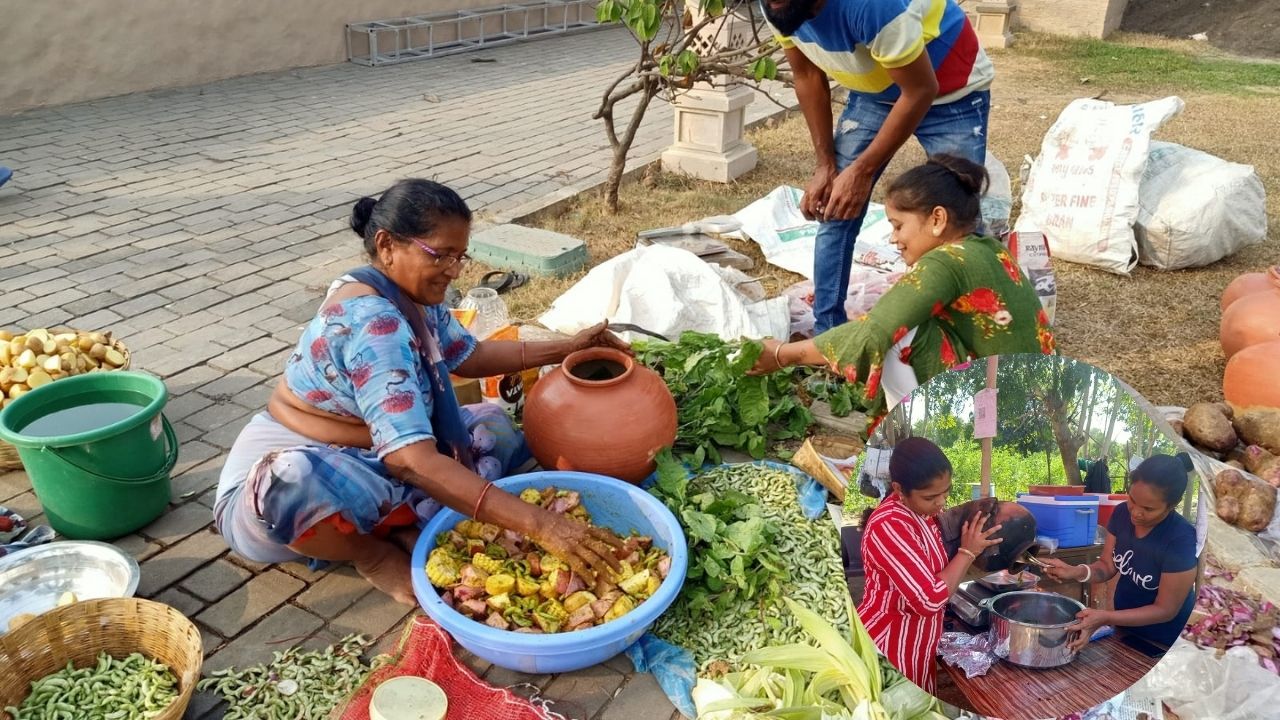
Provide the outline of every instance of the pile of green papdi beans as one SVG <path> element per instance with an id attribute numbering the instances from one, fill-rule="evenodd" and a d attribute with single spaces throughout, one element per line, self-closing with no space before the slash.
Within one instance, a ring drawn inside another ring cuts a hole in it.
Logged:
<path id="1" fill-rule="evenodd" d="M 232 668 L 215 672 L 196 686 L 199 691 L 212 690 L 230 705 L 223 720 L 314 720 L 327 717 L 331 711 L 361 685 L 372 669 L 359 658 L 371 642 L 363 636 L 350 635 L 337 644 L 320 651 L 302 652 L 297 646 L 283 652 L 274 652 L 272 663 L 239 670 Z"/>
<path id="2" fill-rule="evenodd" d="M 159 716 L 179 695 L 178 680 L 167 666 L 135 653 L 120 661 L 104 652 L 99 655 L 96 666 L 77 670 L 70 662 L 65 669 L 32 683 L 31 693 L 20 706 L 4 708 L 14 720 L 142 720 Z"/>
<path id="3" fill-rule="evenodd" d="M 777 548 L 787 565 L 791 578 L 783 587 L 783 594 L 822 616 L 845 637 L 850 633 L 850 599 L 841 558 L 839 532 L 827 515 L 812 521 L 805 518 L 799 505 L 794 476 L 785 470 L 759 465 L 723 465 L 702 473 L 691 480 L 688 491 L 689 496 L 704 492 L 722 492 L 733 489 L 754 497 L 759 501 L 763 517 L 774 522 L 781 528 Z M 781 602 L 762 608 L 757 601 L 744 601 L 711 623 L 690 613 L 682 600 L 678 601 L 656 621 L 653 632 L 661 638 L 690 650 L 698 665 L 700 674 L 707 673 L 713 662 L 722 661 L 736 667 L 739 657 L 750 650 L 787 643 L 810 643 L 809 637 Z"/>

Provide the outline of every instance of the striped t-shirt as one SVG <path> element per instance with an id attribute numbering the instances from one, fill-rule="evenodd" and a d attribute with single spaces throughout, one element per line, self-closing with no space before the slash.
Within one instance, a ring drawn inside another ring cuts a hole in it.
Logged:
<path id="1" fill-rule="evenodd" d="M 808 59 L 847 89 L 882 102 L 895 102 L 899 96 L 899 89 L 889 76 L 888 69 L 906 66 L 927 52 L 937 77 L 940 92 L 934 104 L 954 102 L 971 93 L 987 89 L 995 76 L 993 66 L 980 45 L 972 25 L 955 0 L 827 0 L 821 11 L 815 18 L 804 23 L 793 36 L 783 36 L 773 31 L 782 46 L 798 48 Z"/>
<path id="2" fill-rule="evenodd" d="M 897 494 L 892 494 L 882 502 L 870 516 L 865 527 L 862 548 L 865 577 L 864 595 L 856 611 L 880 652 L 909 680 L 932 694 L 936 687 L 935 657 L 943 629 L 943 616 L 950 593 L 940 574 L 949 562 L 936 519 L 923 517 L 906 507 Z"/>

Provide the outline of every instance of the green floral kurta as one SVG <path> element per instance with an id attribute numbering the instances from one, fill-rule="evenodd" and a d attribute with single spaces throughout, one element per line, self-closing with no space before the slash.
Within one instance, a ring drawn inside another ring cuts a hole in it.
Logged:
<path id="1" fill-rule="evenodd" d="M 925 254 L 866 314 L 815 337 L 815 343 L 834 371 L 849 381 L 864 383 L 870 433 L 888 411 L 880 380 L 885 354 L 914 327 L 917 331 L 909 347 L 903 349 L 899 360 L 913 368 L 918 382 L 922 384 L 935 375 L 975 358 L 1001 354 L 1032 353 L 1055 354 L 1055 345 L 1048 319 L 1031 283 L 999 240 L 971 235 L 960 242 L 946 244 Z"/>

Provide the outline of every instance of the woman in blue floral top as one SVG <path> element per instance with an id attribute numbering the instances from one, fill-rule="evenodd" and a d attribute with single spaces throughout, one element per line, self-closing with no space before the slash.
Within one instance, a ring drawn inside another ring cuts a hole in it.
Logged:
<path id="1" fill-rule="evenodd" d="M 307 326 L 264 413 L 255 416 L 239 436 L 224 467 L 216 494 L 214 520 L 231 549 L 248 560 L 269 563 L 299 560 L 349 562 L 377 588 L 406 604 L 414 604 L 408 554 L 417 538 L 417 525 L 445 505 L 476 519 L 531 536 L 586 577 L 617 563 L 611 548 L 622 543 L 615 535 L 541 508 L 492 487 L 492 481 L 533 467 L 522 436 L 498 405 L 457 406 L 448 373 L 470 378 L 489 377 L 560 362 L 571 352 L 600 344 L 630 350 L 601 323 L 564 342 L 479 342 L 462 328 L 443 304 L 447 288 L 465 266 L 472 212 L 455 192 L 435 182 L 413 179 L 398 182 L 378 199 L 362 198 L 353 208 L 351 227 L 361 237 L 372 264 L 336 281 L 315 318 Z"/>

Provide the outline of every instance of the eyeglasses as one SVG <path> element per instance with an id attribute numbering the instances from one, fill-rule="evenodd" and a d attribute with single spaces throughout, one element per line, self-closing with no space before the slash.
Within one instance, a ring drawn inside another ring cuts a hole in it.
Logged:
<path id="1" fill-rule="evenodd" d="M 456 267 L 460 270 L 472 259 L 468 254 L 464 253 L 457 256 L 444 254 L 431 248 L 422 242 L 416 239 L 410 239 L 420 248 L 434 259 L 434 263 L 436 267 L 446 270 Z"/>

